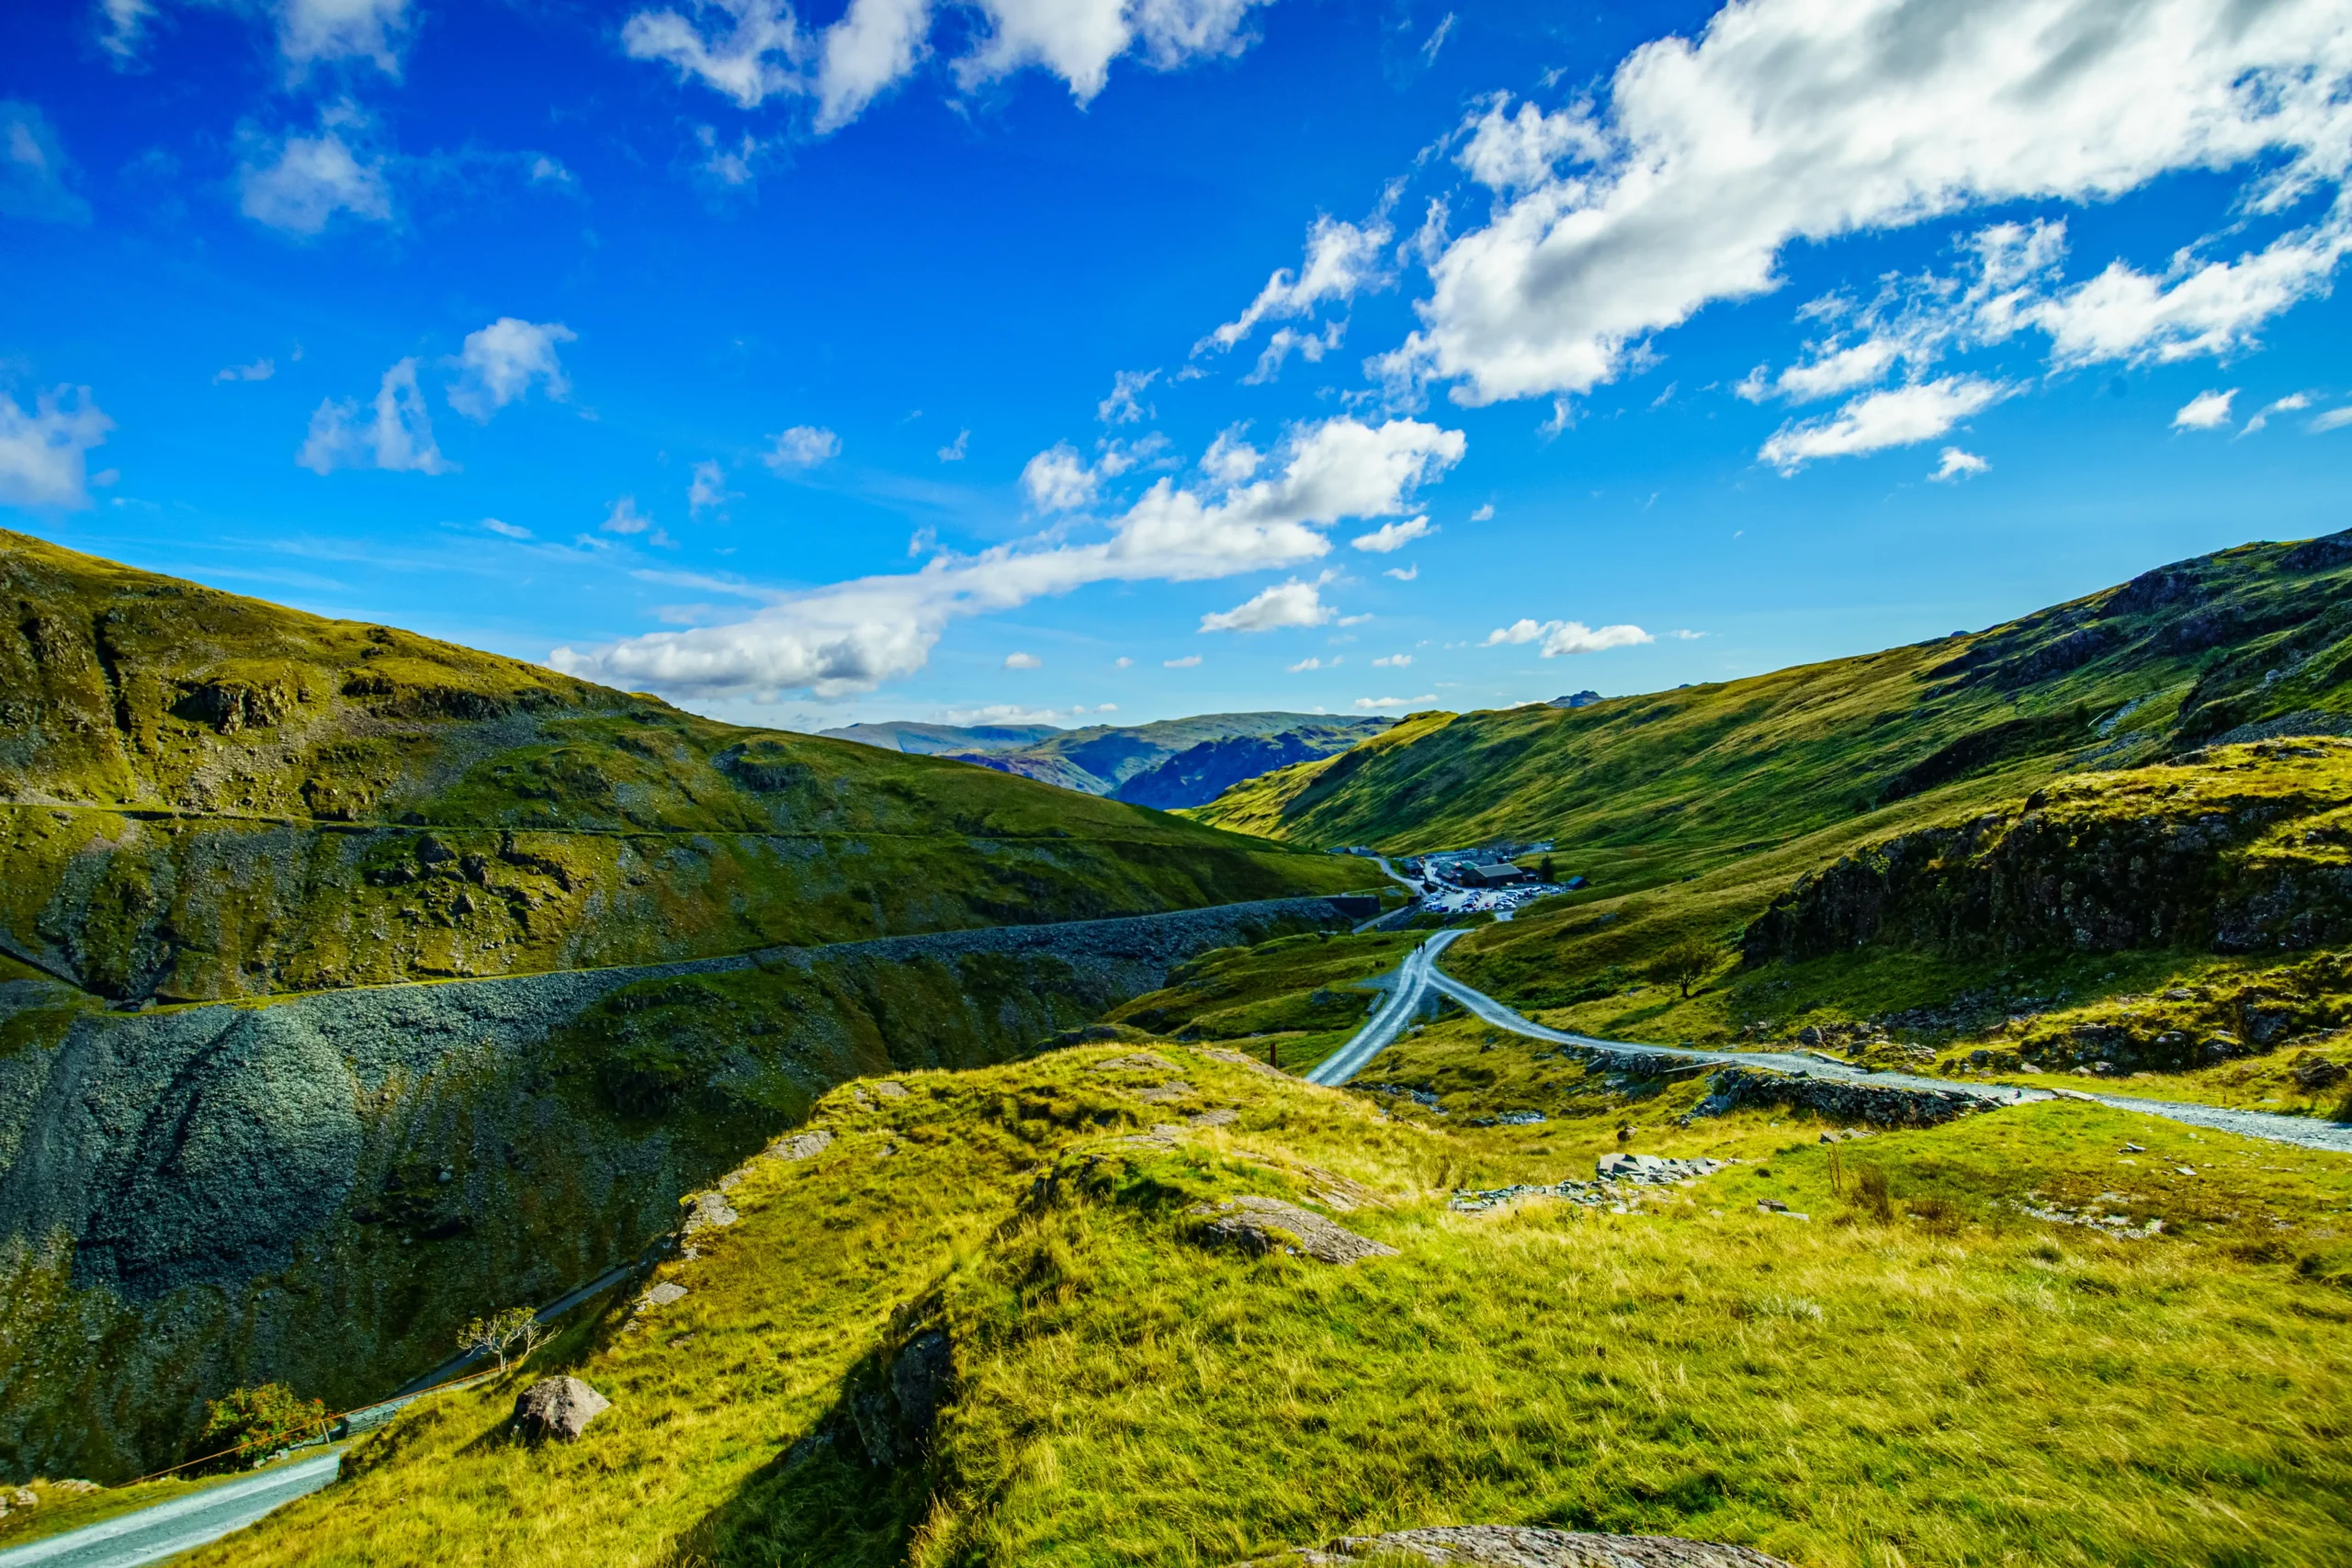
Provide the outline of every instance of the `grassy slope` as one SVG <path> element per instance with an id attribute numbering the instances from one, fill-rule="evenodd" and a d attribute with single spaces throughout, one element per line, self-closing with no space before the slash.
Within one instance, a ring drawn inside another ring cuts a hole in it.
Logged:
<path id="1" fill-rule="evenodd" d="M 1134 1039 L 968 1073 L 908 1075 L 903 1099 L 838 1090 L 819 1112 L 837 1141 L 811 1160 L 756 1162 L 729 1195 L 744 1219 L 662 1270 L 691 1293 L 629 1326 L 616 1316 L 571 1336 L 531 1371 L 569 1366 L 616 1401 L 577 1448 L 522 1449 L 500 1432 L 516 1384 L 439 1399 L 359 1450 L 342 1483 L 195 1561 L 243 1564 L 1215 1563 L 1348 1530 L 1485 1519 L 1650 1530 L 1747 1541 L 1804 1564 L 2335 1562 L 2352 1486 L 2339 1414 L 2352 1395 L 2339 1216 L 2352 1201 L 2352 1161 L 2239 1143 L 2078 1104 L 2047 1103 L 1839 1148 L 1847 1192 L 1863 1164 L 1885 1172 L 1897 1201 L 1883 1218 L 1833 1193 L 1830 1155 L 1798 1119 L 1748 1113 L 1673 1129 L 1690 1085 L 1635 1099 L 1556 1092 L 1543 1127 L 1483 1129 L 1271 1077 L 1213 1049 L 1153 1043 L 1170 1070 L 1119 1071 Z M 1188 1207 L 1218 1194 L 1267 1193 L 1335 1210 L 1352 1194 L 1366 1201 L 1340 1219 L 1402 1252 L 1340 1270 L 1280 1256 L 1251 1262 L 1189 1241 Z M 1450 1189 L 1587 1174 L 1626 1115 L 1645 1124 L 1634 1147 L 1749 1161 L 1620 1215 L 1535 1201 L 1479 1214 L 1449 1210 Z M 957 1389 L 925 1462 L 874 1471 L 840 1411 L 915 1331 L 953 1334 Z M 1463 1023 L 1435 1025 L 1388 1065 L 1431 1080 L 1507 1056 Z M 2164 1237 L 2128 1243 L 2021 1216 L 2025 1199 L 2167 1218 Z M 1136 1129 L 1216 1104 L 1240 1108 L 1238 1123 L 1135 1140 Z M 1148 1103 L 1135 1090 L 1174 1077 L 1193 1093 Z M 1808 1223 L 1758 1213 L 1762 1195 L 1815 1215 Z M 1519 1052 L 1521 1077 L 1555 1070 Z"/>
<path id="2" fill-rule="evenodd" d="M 450 975 L 526 972 L 995 923 L 1133 913 L 1363 884 L 1363 870 L 1294 853 L 1118 803 L 1074 796 L 988 770 L 809 737 L 736 728 L 529 665 L 383 628 L 326 620 L 81 556 L 19 535 L 0 535 L 0 580 L 16 609 L 0 656 L 0 851 L 11 867 L 0 926 L 16 948 L 107 996 L 200 998 Z"/>

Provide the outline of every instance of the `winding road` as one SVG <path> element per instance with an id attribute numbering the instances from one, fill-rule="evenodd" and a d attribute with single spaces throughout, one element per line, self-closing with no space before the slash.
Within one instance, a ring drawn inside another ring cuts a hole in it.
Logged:
<path id="1" fill-rule="evenodd" d="M 2297 1117 L 2160 1100 L 1940 1078 L 1894 1072 L 1868 1070 L 1821 1056 L 1795 1053 L 1713 1051 L 1605 1040 L 1541 1025 L 1437 969 L 1437 958 L 1465 929 L 1441 931 L 1409 953 L 1393 976 L 1393 986 L 1378 1010 L 1355 1037 L 1304 1076 L 1308 1082 L 1335 1088 L 1354 1078 L 1403 1031 L 1433 991 L 1453 999 L 1484 1021 L 1514 1033 L 1612 1058 L 1674 1058 L 1705 1066 L 1755 1067 L 1798 1076 L 1892 1088 L 1955 1092 L 2001 1105 L 2070 1097 L 2218 1131 L 2321 1150 L 2352 1153 L 2352 1126 Z"/>
<path id="2" fill-rule="evenodd" d="M 134 1512 L 0 1552 L 0 1568 L 136 1568 L 196 1548 L 251 1524 L 295 1498 L 323 1488 L 336 1478 L 343 1452 L 338 1446 L 313 1457 L 220 1484 Z"/>

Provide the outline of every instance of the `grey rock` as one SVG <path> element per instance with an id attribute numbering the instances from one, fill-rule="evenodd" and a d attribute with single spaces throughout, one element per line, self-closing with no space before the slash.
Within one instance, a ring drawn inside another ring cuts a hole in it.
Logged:
<path id="1" fill-rule="evenodd" d="M 1215 1108 L 1189 1115 L 1186 1120 L 1191 1126 L 1201 1128 L 1213 1128 L 1231 1125 L 1238 1122 L 1239 1114 L 1238 1110 L 1231 1108 Z"/>
<path id="2" fill-rule="evenodd" d="M 882 1469 L 913 1462 L 928 1450 L 940 1413 L 951 1396 L 955 1379 L 953 1344 L 945 1331 L 933 1327 L 912 1336 L 890 1360 L 878 1378 L 868 1375 L 867 1384 L 846 1400 L 849 1419 L 871 1463 Z"/>
<path id="3" fill-rule="evenodd" d="M 802 1133 L 779 1141 L 774 1147 L 774 1152 L 782 1159 L 796 1161 L 809 1158 L 828 1148 L 834 1140 L 834 1134 L 829 1130 L 818 1129 Z"/>
<path id="4" fill-rule="evenodd" d="M 1212 1245 L 1231 1246 L 1257 1256 L 1279 1249 L 1305 1255 L 1331 1264 L 1346 1264 L 1370 1258 L 1397 1256 L 1396 1249 L 1353 1233 L 1314 1213 L 1284 1201 L 1259 1196 L 1245 1196 L 1194 1207 L 1189 1214 L 1210 1222 L 1201 1228 L 1202 1238 Z"/>
<path id="5" fill-rule="evenodd" d="M 690 1294 L 687 1288 L 673 1280 L 662 1280 L 651 1286 L 640 1298 L 640 1306 L 644 1308 L 656 1308 L 670 1305 Z"/>
<path id="6" fill-rule="evenodd" d="M 682 1235 L 691 1236 L 707 1230 L 720 1228 L 735 1224 L 741 1217 L 718 1191 L 707 1191 L 695 1195 L 689 1203 L 681 1228 Z"/>
<path id="7" fill-rule="evenodd" d="M 910 1092 L 904 1084 L 886 1079 L 874 1085 L 874 1092 L 881 1098 L 891 1099 L 907 1097 Z"/>
<path id="8" fill-rule="evenodd" d="M 1503 1526 L 1459 1526 L 1402 1530 L 1376 1536 L 1340 1538 L 1319 1548 L 1298 1548 L 1284 1559 L 1272 1560 L 1316 1568 L 1336 1568 L 1371 1559 L 1416 1559 L 1445 1568 L 1791 1568 L 1786 1562 L 1746 1547 L 1668 1537 L 1607 1535 Z"/>
<path id="9" fill-rule="evenodd" d="M 517 1398 L 513 1418 L 516 1427 L 527 1439 L 577 1441 L 594 1416 L 610 1407 L 610 1402 L 582 1380 L 569 1375 L 540 1379 Z"/>

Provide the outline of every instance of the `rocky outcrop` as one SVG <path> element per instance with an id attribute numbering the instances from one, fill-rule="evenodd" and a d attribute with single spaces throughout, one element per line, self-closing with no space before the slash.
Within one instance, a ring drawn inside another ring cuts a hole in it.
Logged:
<path id="1" fill-rule="evenodd" d="M 2296 746 L 2259 745 L 2211 767 L 2146 769 L 2111 784 L 2036 794 L 2017 807 L 1891 838 L 1856 852 L 1798 882 L 1747 929 L 1742 946 L 1747 963 L 1821 957 L 1873 943 L 1969 957 L 2053 949 L 2095 952 L 2187 946 L 2227 953 L 2304 949 L 2352 940 L 2352 877 L 2333 817 L 2352 795 L 2352 747 L 2330 739 Z M 2259 772 L 2270 761 L 2317 761 L 2309 779 L 2275 788 L 2236 787 L 2229 769 L 2239 755 Z"/>
<path id="2" fill-rule="evenodd" d="M 1502 1526 L 1452 1526 L 1403 1530 L 1374 1536 L 1339 1538 L 1318 1548 L 1300 1548 L 1277 1559 L 1259 1559 L 1234 1568 L 1338 1568 L 1368 1561 L 1396 1562 L 1418 1561 L 1445 1568 L 1791 1568 L 1786 1562 L 1747 1547 L 1660 1536 L 1626 1536 Z"/>
<path id="3" fill-rule="evenodd" d="M 359 1404 L 441 1359 L 457 1324 L 494 1307 L 547 1300 L 628 1259 L 679 1224 L 678 1201 L 761 1148 L 831 1085 L 859 1076 L 1010 1059 L 1164 981 L 1170 966 L 1201 952 L 1293 929 L 1345 924 L 1326 900 L 1298 898 L 1117 920 L 950 932 L 656 966 L 339 992 L 252 1005 L 62 1015 L 62 1033 L 0 1057 L 0 1294 L 12 1302 L 12 1359 L 0 1368 L 0 1472 L 137 1473 L 182 1446 L 206 1399 L 236 1385 L 279 1380 L 338 1406 Z M 724 1223 L 726 1201 L 712 1193 L 692 1217 L 706 1229 Z"/>
<path id="4" fill-rule="evenodd" d="M 1256 1257 L 1277 1251 L 1308 1257 L 1326 1263 L 1347 1264 L 1371 1258 L 1397 1256 L 1396 1249 L 1348 1230 L 1314 1213 L 1286 1201 L 1258 1196 L 1244 1196 L 1193 1207 L 1189 1215 L 1203 1222 L 1196 1234 L 1205 1245 L 1232 1247 Z"/>
<path id="5" fill-rule="evenodd" d="M 1759 1106 L 1782 1106 L 1813 1112 L 1833 1121 L 1892 1127 L 1931 1127 L 1991 1107 L 1989 1100 L 1957 1090 L 1938 1090 L 1799 1076 L 1742 1067 L 1726 1067 L 1715 1073 L 1708 1096 L 1690 1113 L 1693 1118 L 1718 1115 L 1738 1109 Z"/>
<path id="6" fill-rule="evenodd" d="M 916 1463 L 929 1452 L 939 1415 L 953 1392 L 955 1374 L 953 1344 L 945 1330 L 933 1326 L 912 1335 L 878 1370 L 870 1370 L 845 1402 L 849 1424 L 870 1463 L 880 1469 Z"/>

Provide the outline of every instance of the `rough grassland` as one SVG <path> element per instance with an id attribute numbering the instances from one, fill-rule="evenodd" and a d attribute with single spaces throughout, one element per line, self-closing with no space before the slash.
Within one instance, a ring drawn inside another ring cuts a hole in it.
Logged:
<path id="1" fill-rule="evenodd" d="M 523 1374 L 569 1366 L 616 1401 L 577 1447 L 525 1449 L 501 1431 L 517 1383 L 438 1400 L 360 1450 L 345 1482 L 195 1561 L 225 1563 L 1207 1563 L 1357 1529 L 1481 1520 L 1665 1531 L 1748 1542 L 1807 1565 L 2335 1563 L 2352 1486 L 2344 1412 L 2352 1405 L 2351 1301 L 2308 1249 L 2329 1245 L 2352 1193 L 2352 1161 L 2238 1143 L 2074 1103 L 2039 1105 L 1824 1149 L 1809 1123 L 1750 1113 L 1637 1134 L 1636 1148 L 1748 1161 L 1619 1215 L 1537 1200 L 1475 1214 L 1448 1208 L 1451 1189 L 1589 1174 L 1624 1102 L 1529 1128 L 1477 1130 L 1384 1116 L 1364 1096 L 1306 1089 L 1203 1048 L 1131 1039 L 1011 1066 L 905 1076 L 899 1099 L 870 1083 L 830 1096 L 815 1122 L 836 1137 L 812 1158 L 755 1161 L 729 1196 L 743 1218 L 660 1270 L 690 1293 L 633 1320 L 615 1309 Z M 1294 1199 L 1401 1251 L 1340 1269 L 1278 1254 L 1254 1260 L 1198 1245 L 1188 1209 L 1238 1192 Z M 848 1411 L 913 1337 L 938 1329 L 953 1340 L 954 1390 L 922 1456 L 875 1469 Z M 2019 1201 L 2088 1201 L 2100 1193 L 2171 1223 L 2157 1239 L 2127 1243 L 2022 1216 Z M 1479 1053 L 1468 1025 L 1437 1025 L 1414 1048 Z M 1136 1133 L 1218 1105 L 1240 1111 L 1232 1125 Z M 1865 1166 L 1888 1178 L 1890 1205 L 1851 1201 Z M 1768 1195 L 1813 1218 L 1760 1213 Z M 1169 1066 L 1120 1066 L 1145 1047 Z"/>

